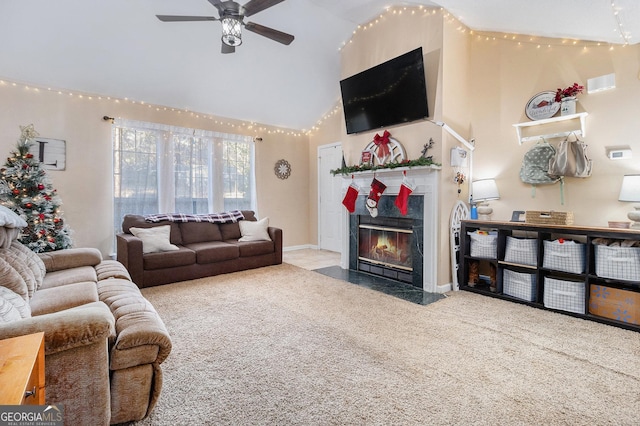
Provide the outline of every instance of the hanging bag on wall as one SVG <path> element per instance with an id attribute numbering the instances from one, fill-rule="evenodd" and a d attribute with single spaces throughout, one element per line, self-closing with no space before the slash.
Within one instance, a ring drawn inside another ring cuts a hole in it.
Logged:
<path id="1" fill-rule="evenodd" d="M 569 141 L 569 136 L 559 144 L 555 155 L 551 159 L 549 163 L 549 173 L 554 175 L 568 177 L 576 177 L 583 178 L 591 176 L 592 170 L 592 161 L 589 157 L 587 147 L 573 132 L 576 141 Z"/>
<path id="2" fill-rule="evenodd" d="M 542 138 L 541 141 L 528 150 L 524 156 L 520 173 L 520 177 L 522 182 L 533 185 L 546 184 L 553 184 L 559 181 L 559 177 L 549 173 L 549 164 L 551 159 L 555 156 L 556 152 L 555 148 Z"/>

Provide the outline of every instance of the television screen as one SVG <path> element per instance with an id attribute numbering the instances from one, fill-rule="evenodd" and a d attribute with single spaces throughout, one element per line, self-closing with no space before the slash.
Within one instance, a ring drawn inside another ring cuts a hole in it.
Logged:
<path id="1" fill-rule="evenodd" d="M 428 117 L 425 74 L 421 47 L 340 81 L 347 134 L 351 134 L 401 123 L 406 123 Z"/>

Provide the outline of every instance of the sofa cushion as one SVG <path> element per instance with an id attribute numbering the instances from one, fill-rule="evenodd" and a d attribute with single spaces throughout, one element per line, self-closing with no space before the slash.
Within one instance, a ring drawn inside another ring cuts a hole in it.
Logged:
<path id="1" fill-rule="evenodd" d="M 244 242 L 255 241 L 271 241 L 267 229 L 269 225 L 269 218 L 264 218 L 258 221 L 240 221 L 239 226 L 241 234 L 241 238 L 238 240 Z"/>
<path id="2" fill-rule="evenodd" d="M 237 239 L 241 237 L 240 229 L 238 223 L 228 223 L 226 224 L 220 224 L 219 227 L 222 237 L 222 241 Z"/>
<path id="3" fill-rule="evenodd" d="M 152 253 L 144 254 L 143 257 L 144 270 L 150 270 L 170 268 L 172 267 L 190 265 L 196 263 L 196 253 L 188 248 L 182 246 L 178 246 L 180 250 L 168 252 Z"/>
<path id="4" fill-rule="evenodd" d="M 222 241 L 222 236 L 218 224 L 206 222 L 187 222 L 179 224 L 182 237 L 183 245 L 208 241 Z"/>
<path id="5" fill-rule="evenodd" d="M 247 257 L 273 253 L 275 250 L 275 244 L 271 241 L 257 241 L 247 242 L 236 241 L 232 242 L 239 248 L 240 257 Z"/>
<path id="6" fill-rule="evenodd" d="M 44 263 L 40 256 L 36 253 L 31 250 L 26 246 L 16 241 L 14 241 L 11 245 L 10 249 L 14 251 L 19 252 L 23 254 L 23 260 L 27 265 L 33 272 L 36 283 L 36 290 L 41 286 L 44 277 L 46 273 L 46 268 Z"/>
<path id="7" fill-rule="evenodd" d="M 37 290 L 30 302 L 32 315 L 35 316 L 57 312 L 79 306 L 98 301 L 98 296 L 96 284 L 94 281 L 89 282 L 79 282 L 62 286 Z"/>
<path id="8" fill-rule="evenodd" d="M 0 322 L 9 322 L 23 318 L 27 318 L 31 316 L 31 310 L 29 304 L 19 295 L 5 287 L 0 287 Z"/>
<path id="9" fill-rule="evenodd" d="M 95 283 L 97 281 L 97 277 L 95 268 L 91 266 L 85 266 L 50 272 L 45 275 L 41 289 L 51 288 L 75 283 L 82 282 L 88 282 L 90 281 Z"/>
<path id="10" fill-rule="evenodd" d="M 28 300 L 28 288 L 26 283 L 22 277 L 14 267 L 4 259 L 0 258 L 0 286 L 8 288 L 20 296 L 25 300 Z"/>
<path id="11" fill-rule="evenodd" d="M 19 228 L 14 228 L 0 227 L 0 248 L 6 248 L 10 246 L 15 239 L 20 235 L 21 229 Z"/>
<path id="12" fill-rule="evenodd" d="M 133 235 L 142 240 L 143 249 L 143 253 L 152 253 L 178 250 L 177 246 L 170 243 L 170 225 L 164 225 L 152 228 L 137 228 L 133 227 L 129 229 Z"/>
<path id="13" fill-rule="evenodd" d="M 165 221 L 157 223 L 153 223 L 145 221 L 144 217 L 140 215 L 125 215 L 122 225 L 123 232 L 131 234 L 130 229 L 131 227 L 142 228 L 149 228 L 168 225 L 171 227 L 170 238 L 170 244 L 181 245 L 182 241 L 181 232 L 178 223 Z"/>
<path id="14" fill-rule="evenodd" d="M 212 241 L 210 242 L 204 242 L 191 244 L 187 246 L 196 253 L 196 259 L 197 263 L 202 264 L 217 262 L 234 259 L 237 259 L 240 255 L 239 248 L 235 245 L 220 241 Z"/>
<path id="15" fill-rule="evenodd" d="M 27 263 L 24 254 L 18 251 L 14 250 L 13 251 L 10 245 L 8 248 L 0 249 L 0 258 L 7 262 L 21 277 L 27 287 L 27 300 L 32 296 L 37 286 L 37 285 L 34 273 Z"/>

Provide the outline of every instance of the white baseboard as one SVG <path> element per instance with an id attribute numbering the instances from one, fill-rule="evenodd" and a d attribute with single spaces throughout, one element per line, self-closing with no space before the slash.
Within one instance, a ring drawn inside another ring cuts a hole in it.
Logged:
<path id="1" fill-rule="evenodd" d="M 295 246 L 283 247 L 283 252 L 299 250 L 308 249 L 318 249 L 318 246 L 316 245 L 312 245 L 308 244 L 310 245 L 303 245 Z"/>
<path id="2" fill-rule="evenodd" d="M 452 290 L 452 283 L 445 283 L 447 284 L 437 285 L 436 288 L 436 292 L 441 294 L 444 293 L 448 292 Z"/>

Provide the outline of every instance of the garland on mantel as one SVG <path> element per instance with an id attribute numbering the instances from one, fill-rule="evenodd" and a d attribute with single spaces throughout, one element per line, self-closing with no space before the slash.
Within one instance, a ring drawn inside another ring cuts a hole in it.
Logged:
<path id="1" fill-rule="evenodd" d="M 332 175 L 342 174 L 345 175 L 357 172 L 368 171 L 373 171 L 383 169 L 394 169 L 400 167 L 434 166 L 441 166 L 441 164 L 434 162 L 431 157 L 422 157 L 415 160 L 403 160 L 402 162 L 388 163 L 381 165 L 373 165 L 367 164 L 348 166 L 343 166 L 342 168 L 331 170 Z"/>

